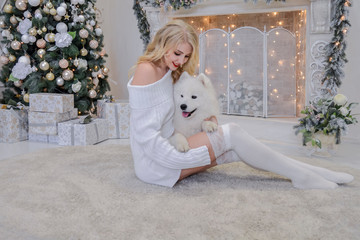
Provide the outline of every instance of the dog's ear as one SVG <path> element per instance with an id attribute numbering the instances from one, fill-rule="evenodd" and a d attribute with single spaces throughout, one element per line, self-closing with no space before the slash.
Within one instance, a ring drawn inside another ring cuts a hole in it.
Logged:
<path id="1" fill-rule="evenodd" d="M 212 88 L 212 84 L 209 78 L 203 73 L 202 73 L 198 75 L 198 80 L 202 82 L 201 83 L 206 87 L 204 88 Z"/>

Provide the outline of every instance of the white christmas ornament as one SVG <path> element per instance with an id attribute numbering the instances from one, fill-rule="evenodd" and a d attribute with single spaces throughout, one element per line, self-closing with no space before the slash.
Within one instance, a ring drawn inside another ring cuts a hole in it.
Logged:
<path id="1" fill-rule="evenodd" d="M 88 65 L 87 60 L 79 58 L 78 60 L 77 58 L 78 64 L 77 65 L 77 69 L 78 69 L 82 68 L 87 69 L 87 63 Z"/>
<path id="2" fill-rule="evenodd" d="M 24 34 L 23 36 L 22 34 L 21 41 L 25 43 L 26 43 L 26 44 L 30 42 L 29 37 L 29 35 L 28 34 Z"/>
<path id="3" fill-rule="evenodd" d="M 65 9 L 67 9 L 67 4 L 63 2 L 64 3 L 62 3 L 59 5 Z"/>
<path id="4" fill-rule="evenodd" d="M 82 5 L 83 4 L 85 3 L 85 0 L 78 0 L 78 3 Z"/>
<path id="5" fill-rule="evenodd" d="M 68 28 L 66 24 L 62 22 L 61 22 L 57 24 L 56 27 L 57 32 L 62 33 L 64 33 L 68 31 Z"/>
<path id="6" fill-rule="evenodd" d="M 32 67 L 28 64 L 23 62 L 19 62 L 15 64 L 15 65 L 12 69 L 12 75 L 16 78 L 21 80 L 26 78 L 29 74 L 33 72 Z"/>
<path id="7" fill-rule="evenodd" d="M 25 11 L 23 15 L 25 18 L 31 18 L 32 15 L 31 14 L 29 11 Z"/>
<path id="8" fill-rule="evenodd" d="M 36 37 L 34 36 L 29 36 L 29 40 L 32 44 L 33 43 L 36 41 Z"/>
<path id="9" fill-rule="evenodd" d="M 58 15 L 61 16 L 65 16 L 66 14 L 66 9 L 63 7 L 61 6 L 56 9 Z"/>
<path id="10" fill-rule="evenodd" d="M 95 29 L 95 33 L 97 36 L 101 36 L 102 34 L 102 29 L 101 28 L 97 28 Z"/>
<path id="11" fill-rule="evenodd" d="M 37 6 L 40 4 L 40 0 L 28 0 L 29 5 L 36 7 Z"/>
<path id="12" fill-rule="evenodd" d="M 79 3 L 79 0 L 71 0 L 71 4 L 75 5 Z"/>
<path id="13" fill-rule="evenodd" d="M 71 35 L 66 32 L 62 33 L 57 33 L 55 36 L 55 42 L 57 43 L 55 43 L 57 47 L 62 48 L 67 47 L 71 45 L 73 39 Z"/>
<path id="14" fill-rule="evenodd" d="M 97 23 L 93 20 L 91 20 L 90 23 L 91 26 L 95 26 L 96 24 Z"/>
<path id="15" fill-rule="evenodd" d="M 21 56 L 18 61 L 18 62 L 28 64 L 30 65 L 31 62 L 29 56 Z"/>
<path id="16" fill-rule="evenodd" d="M 85 21 L 85 17 L 83 15 L 79 15 L 78 17 L 78 21 L 82 23 Z"/>
<path id="17" fill-rule="evenodd" d="M 21 87 L 23 83 L 23 81 L 21 80 L 17 80 L 19 81 L 15 81 L 14 84 L 16 87 Z"/>
<path id="18" fill-rule="evenodd" d="M 76 93 L 80 91 L 81 87 L 81 82 L 76 82 L 78 83 L 72 84 L 72 91 Z"/>
<path id="19" fill-rule="evenodd" d="M 35 18 L 41 20 L 42 18 L 42 14 L 40 13 L 35 13 Z"/>

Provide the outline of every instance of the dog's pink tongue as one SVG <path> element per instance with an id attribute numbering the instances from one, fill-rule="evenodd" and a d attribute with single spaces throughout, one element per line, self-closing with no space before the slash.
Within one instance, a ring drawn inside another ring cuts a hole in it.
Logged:
<path id="1" fill-rule="evenodd" d="M 188 117 L 190 113 L 188 112 L 182 112 L 182 116 L 185 118 L 187 118 Z"/>

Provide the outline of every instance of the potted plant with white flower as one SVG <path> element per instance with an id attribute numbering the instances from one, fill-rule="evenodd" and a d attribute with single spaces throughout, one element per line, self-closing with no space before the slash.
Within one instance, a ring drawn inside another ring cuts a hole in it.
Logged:
<path id="1" fill-rule="evenodd" d="M 309 145 L 321 149 L 324 144 L 332 144 L 330 143 L 340 144 L 341 140 L 341 136 L 346 134 L 348 130 L 348 125 L 357 123 L 357 119 L 351 114 L 352 109 L 358 103 L 348 103 L 348 100 L 346 96 L 342 94 L 338 94 L 329 99 L 323 99 L 311 101 L 309 106 L 307 106 L 300 112 L 306 115 L 299 119 L 299 124 L 293 127 L 296 129 L 295 134 L 302 133 L 302 142 L 304 146 Z"/>

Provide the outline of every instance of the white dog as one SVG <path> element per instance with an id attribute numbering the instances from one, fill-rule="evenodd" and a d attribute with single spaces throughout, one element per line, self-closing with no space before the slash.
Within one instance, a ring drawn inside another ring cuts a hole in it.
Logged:
<path id="1" fill-rule="evenodd" d="M 214 88 L 209 78 L 202 74 L 197 77 L 192 77 L 186 72 L 184 72 L 174 86 L 174 97 L 175 105 L 174 124 L 175 132 L 169 139 L 171 144 L 179 151 L 185 152 L 190 149 L 186 138 L 187 138 L 201 131 L 211 132 L 216 131 L 218 126 L 215 122 L 209 120 L 210 117 L 215 116 L 219 114 L 219 105 Z"/>

